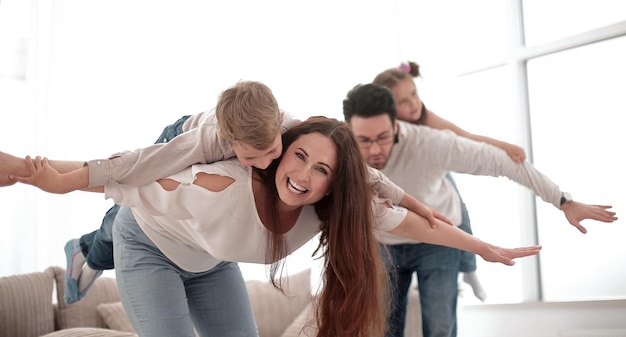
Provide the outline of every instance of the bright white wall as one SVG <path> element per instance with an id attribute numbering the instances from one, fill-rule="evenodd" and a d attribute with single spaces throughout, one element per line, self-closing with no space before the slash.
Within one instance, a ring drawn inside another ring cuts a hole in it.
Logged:
<path id="1" fill-rule="evenodd" d="M 281 107 L 301 118 L 313 115 L 325 115 L 342 119 L 341 102 L 347 91 L 360 82 L 369 82 L 375 72 L 400 63 L 395 5 L 382 1 L 359 1 L 299 3 L 288 1 L 240 1 L 218 2 L 186 0 L 176 2 L 139 0 L 103 2 L 89 0 L 31 1 L 31 9 L 20 12 L 33 14 L 31 29 L 24 34 L 29 40 L 27 80 L 24 84 L 9 86 L 19 92 L 6 95 L 1 104 L 4 125 L 11 125 L 0 136 L 1 150 L 17 155 L 40 154 L 52 158 L 84 160 L 107 156 L 117 151 L 151 145 L 164 127 L 185 114 L 195 114 L 212 108 L 222 90 L 240 80 L 259 80 L 271 86 Z M 40 270 L 51 264 L 64 265 L 63 245 L 66 240 L 98 228 L 102 215 L 113 204 L 100 196 L 79 192 L 64 196 L 40 194 L 25 185 L 0 189 L 3 211 L 0 216 L 3 235 L 1 275 Z M 290 263 L 290 272 L 304 267 L 302 263 Z M 3 1 L 2 10 L 12 9 Z M 25 5 L 8 0 L 9 5 Z M 28 238 L 28 246 L 21 239 Z"/>

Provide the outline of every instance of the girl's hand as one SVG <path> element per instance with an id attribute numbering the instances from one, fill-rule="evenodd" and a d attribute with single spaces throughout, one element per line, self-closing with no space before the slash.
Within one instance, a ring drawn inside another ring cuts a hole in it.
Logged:
<path id="1" fill-rule="evenodd" d="M 449 219 L 442 214 L 433 209 L 432 210 L 432 211 L 434 218 L 438 219 L 444 222 L 449 225 L 454 226 L 455 226 Z M 432 229 L 436 227 L 436 222 L 434 221 L 430 221 Z"/>
<path id="2" fill-rule="evenodd" d="M 502 146 L 502 148 L 514 162 L 519 164 L 525 161 L 526 157 L 526 156 L 525 152 L 523 148 L 513 144 L 505 143 Z"/>

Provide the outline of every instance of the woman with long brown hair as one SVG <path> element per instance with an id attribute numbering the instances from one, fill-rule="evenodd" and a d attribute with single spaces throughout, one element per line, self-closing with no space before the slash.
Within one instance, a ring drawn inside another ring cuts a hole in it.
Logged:
<path id="1" fill-rule="evenodd" d="M 123 207 L 116 218 L 113 228 L 116 276 L 123 304 L 139 336 L 194 336 L 194 327 L 200 336 L 257 336 L 252 310 L 237 262 L 270 263 L 272 280 L 278 280 L 285 257 L 319 233 L 320 238 L 318 250 L 324 259 L 323 287 L 316 301 L 316 330 L 319 337 L 354 336 L 384 336 L 388 303 L 388 289 L 384 255 L 376 238 L 377 231 L 387 231 L 417 240 L 474 251 L 489 261 L 512 264 L 512 259 L 536 254 L 541 247 L 506 249 L 485 243 L 441 221 L 432 229 L 427 219 L 405 209 L 392 207 L 374 195 L 368 183 L 369 176 L 355 139 L 347 124 L 326 117 L 312 117 L 283 133 L 283 154 L 266 171 L 243 166 L 235 159 L 212 164 L 194 165 L 174 175 L 139 187 L 117 184 L 87 189 L 103 193 Z M 76 179 L 84 179 L 89 167 L 77 167 L 75 171 L 59 174 L 46 159 L 26 157 L 31 176 L 18 178 L 19 182 L 31 184 L 49 192 L 62 191 Z M 386 216 L 374 217 L 372 207 L 387 207 Z"/>

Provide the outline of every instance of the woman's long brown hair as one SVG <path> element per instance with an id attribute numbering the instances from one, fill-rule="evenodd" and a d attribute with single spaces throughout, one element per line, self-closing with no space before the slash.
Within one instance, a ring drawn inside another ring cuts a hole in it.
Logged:
<path id="1" fill-rule="evenodd" d="M 355 139 L 348 125 L 338 120 L 324 117 L 313 117 L 295 126 L 283 134 L 283 151 L 301 135 L 317 132 L 330 138 L 336 144 L 338 163 L 334 171 L 330 189 L 332 193 L 313 205 L 320 220 L 320 241 L 316 253 L 320 253 L 324 259 L 323 286 L 315 307 L 318 337 L 360 337 L 383 336 L 385 331 L 389 300 L 388 278 L 380 245 L 375 237 L 374 221 L 371 204 L 372 196 L 366 165 L 361 156 Z M 280 261 L 272 264 L 270 275 L 274 285 L 280 287 L 275 280 L 286 255 L 282 235 L 271 235 L 268 257 L 271 261 Z M 279 161 L 275 161 L 263 174 L 265 183 L 273 186 L 270 198 L 274 205 L 278 199 L 274 178 Z"/>

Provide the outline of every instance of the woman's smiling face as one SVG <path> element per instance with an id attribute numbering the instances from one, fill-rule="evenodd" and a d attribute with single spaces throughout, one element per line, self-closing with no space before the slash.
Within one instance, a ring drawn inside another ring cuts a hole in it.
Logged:
<path id="1" fill-rule="evenodd" d="M 275 179 L 279 197 L 284 203 L 290 206 L 297 207 L 308 204 L 312 204 L 318 201 L 328 194 L 333 176 L 337 163 L 337 147 L 331 139 L 319 133 L 316 132 L 302 135 L 291 144 L 285 152 L 278 166 Z"/>

